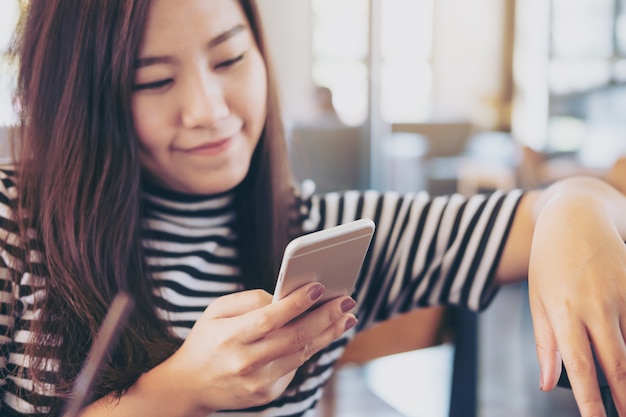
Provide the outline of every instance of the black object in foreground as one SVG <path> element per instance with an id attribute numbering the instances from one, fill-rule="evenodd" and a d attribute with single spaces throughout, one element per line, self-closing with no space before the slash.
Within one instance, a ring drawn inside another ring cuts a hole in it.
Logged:
<path id="1" fill-rule="evenodd" d="M 63 417 L 77 417 L 84 406 L 91 396 L 94 382 L 106 358 L 108 353 L 112 351 L 118 340 L 120 330 L 126 323 L 134 305 L 133 301 L 127 293 L 120 292 L 115 296 L 103 321 L 89 352 L 87 359 L 81 371 L 74 382 L 72 397 L 67 401 L 61 414 Z"/>
<path id="2" fill-rule="evenodd" d="M 598 382 L 603 403 L 608 417 L 618 417 L 618 415 L 612 396 L 608 382 L 600 365 L 595 354 L 594 353 L 594 358 Z M 561 375 L 557 384 L 560 387 L 571 389 L 571 385 L 564 365 L 562 365 L 562 370 Z"/>

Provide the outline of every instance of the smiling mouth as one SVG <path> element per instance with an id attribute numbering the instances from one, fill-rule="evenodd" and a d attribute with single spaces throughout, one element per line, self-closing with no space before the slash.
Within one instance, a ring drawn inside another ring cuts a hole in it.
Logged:
<path id="1" fill-rule="evenodd" d="M 232 137 L 228 137 L 220 140 L 206 143 L 193 148 L 185 149 L 184 152 L 190 154 L 212 155 L 220 153 L 227 149 L 232 143 L 233 139 Z"/>

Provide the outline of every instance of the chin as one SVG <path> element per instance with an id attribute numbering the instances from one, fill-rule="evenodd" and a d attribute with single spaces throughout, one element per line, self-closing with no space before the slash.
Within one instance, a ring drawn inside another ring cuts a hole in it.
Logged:
<path id="1" fill-rule="evenodd" d="M 221 168 L 205 169 L 193 169 L 186 170 L 182 169 L 170 170 L 171 175 L 152 175 L 148 170 L 148 175 L 157 183 L 178 192 L 195 195 L 210 195 L 223 193 L 231 190 L 238 186 L 244 179 L 248 172 L 249 164 L 231 164 L 228 166 L 222 166 Z"/>
<path id="2" fill-rule="evenodd" d="M 219 175 L 220 180 L 216 181 L 208 181 L 204 183 L 197 183 L 192 185 L 190 193 L 207 195 L 224 193 L 234 189 L 243 181 L 247 173 L 246 171 L 237 175 Z"/>

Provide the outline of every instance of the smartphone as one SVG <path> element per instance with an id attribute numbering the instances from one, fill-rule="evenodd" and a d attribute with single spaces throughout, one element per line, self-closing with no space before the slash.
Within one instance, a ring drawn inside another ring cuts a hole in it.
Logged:
<path id="1" fill-rule="evenodd" d="M 360 219 L 355 221 L 305 235 L 294 239 L 286 247 L 282 261 L 276 286 L 273 297 L 274 302 L 284 297 L 301 286 L 313 281 L 317 281 L 325 285 L 325 294 L 315 303 L 317 305 L 334 298 L 344 295 L 351 295 L 373 235 L 375 228 L 374 222 L 370 219 Z"/>

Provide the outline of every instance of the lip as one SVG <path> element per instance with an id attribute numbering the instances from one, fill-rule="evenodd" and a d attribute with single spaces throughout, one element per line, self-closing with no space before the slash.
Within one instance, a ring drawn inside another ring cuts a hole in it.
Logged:
<path id="1" fill-rule="evenodd" d="M 183 149 L 183 152 L 190 154 L 197 155 L 216 155 L 224 151 L 229 148 L 233 141 L 233 137 L 229 137 L 213 141 L 207 142 L 193 148 Z"/>

